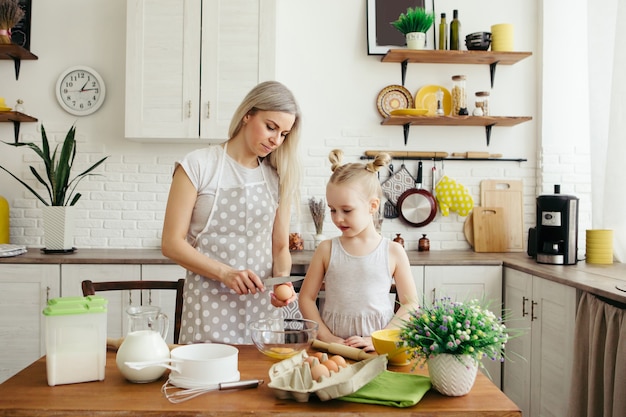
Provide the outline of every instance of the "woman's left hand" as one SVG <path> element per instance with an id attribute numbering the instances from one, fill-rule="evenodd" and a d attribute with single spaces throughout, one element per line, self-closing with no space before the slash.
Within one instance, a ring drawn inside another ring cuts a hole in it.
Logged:
<path id="1" fill-rule="evenodd" d="M 274 286 L 274 290 L 279 285 L 289 285 L 292 289 L 292 296 L 286 300 L 280 300 L 276 297 L 274 292 L 272 290 L 271 295 L 271 302 L 274 307 L 280 308 L 284 307 L 293 302 L 297 300 L 297 294 L 295 291 L 291 282 L 289 282 L 285 284 L 279 284 Z"/>
<path id="2" fill-rule="evenodd" d="M 371 337 L 352 336 L 345 339 L 344 342 L 345 345 L 353 347 L 360 348 L 367 352 L 374 351 L 374 349 Z"/>

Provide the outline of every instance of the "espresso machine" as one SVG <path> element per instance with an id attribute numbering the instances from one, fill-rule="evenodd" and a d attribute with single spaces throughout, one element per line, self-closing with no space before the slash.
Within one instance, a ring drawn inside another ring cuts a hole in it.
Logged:
<path id="1" fill-rule="evenodd" d="M 560 194 L 560 185 L 555 185 L 553 195 L 542 195 L 537 198 L 537 224 L 534 233 L 536 241 L 536 259 L 537 263 L 550 264 L 569 265 L 577 263 L 578 236 L 578 197 Z"/>

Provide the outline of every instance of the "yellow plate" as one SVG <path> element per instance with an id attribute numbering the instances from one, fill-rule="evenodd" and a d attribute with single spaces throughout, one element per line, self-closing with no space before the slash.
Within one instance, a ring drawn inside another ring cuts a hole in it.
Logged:
<path id="1" fill-rule="evenodd" d="M 11 111 L 11 108 L 9 107 L 0 107 L 0 111 Z"/>
<path id="2" fill-rule="evenodd" d="M 390 114 L 393 115 L 403 115 L 416 116 L 425 115 L 428 113 L 428 109 L 423 108 L 419 108 L 417 109 L 396 109 L 391 111 Z"/>
<path id="3" fill-rule="evenodd" d="M 443 93 L 442 105 L 445 115 L 450 115 L 452 107 L 452 103 L 450 91 L 445 88 L 446 87 L 435 85 L 427 85 L 418 90 L 415 97 L 415 107 L 427 109 L 428 111 L 427 115 L 436 115 L 437 103 L 436 94 L 440 88 Z"/>

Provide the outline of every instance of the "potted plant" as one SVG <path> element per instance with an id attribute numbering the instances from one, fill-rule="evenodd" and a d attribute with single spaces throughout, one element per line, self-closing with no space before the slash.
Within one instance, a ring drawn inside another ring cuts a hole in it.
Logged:
<path id="1" fill-rule="evenodd" d="M 85 177 L 93 175 L 92 171 L 102 164 L 108 157 L 103 158 L 79 174 L 70 179 L 76 153 L 75 126 L 71 126 L 65 137 L 59 153 L 58 144 L 51 155 L 49 143 L 43 124 L 41 128 L 42 144 L 41 148 L 35 143 L 14 142 L 16 143 L 5 142 L 6 144 L 17 147 L 26 146 L 35 152 L 41 159 L 46 170 L 42 175 L 31 165 L 30 170 L 39 183 L 43 185 L 47 192 L 47 199 L 24 181 L 0 165 L 0 169 L 6 172 L 19 182 L 45 205 L 43 212 L 44 224 L 44 235 L 47 250 L 56 251 L 67 251 L 72 249 L 73 236 L 71 232 L 73 227 L 73 218 L 68 212 L 68 207 L 72 207 L 78 202 L 82 195 L 75 190 L 77 186 Z M 64 235 L 58 236 L 59 231 Z"/>
<path id="2" fill-rule="evenodd" d="M 405 13 L 401 13 L 397 20 L 391 23 L 395 28 L 406 36 L 407 46 L 410 49 L 424 49 L 426 37 L 425 34 L 433 24 L 434 20 L 434 13 L 426 12 L 425 8 L 417 7 L 413 8 L 409 7 Z"/>
<path id="3" fill-rule="evenodd" d="M 477 299 L 467 302 L 453 301 L 448 296 L 435 301 L 430 305 L 423 306 L 410 312 L 409 318 L 404 321 L 401 327 L 398 345 L 408 347 L 410 358 L 427 363 L 433 387 L 443 394 L 452 396 L 465 395 L 473 385 L 478 367 L 482 365 L 481 360 L 485 358 L 501 361 L 505 358 L 504 347 L 512 335 L 512 330 L 507 328 L 502 317 L 498 317 L 492 312 L 481 306 Z M 452 381 L 445 379 L 446 375 L 455 377 Z"/>

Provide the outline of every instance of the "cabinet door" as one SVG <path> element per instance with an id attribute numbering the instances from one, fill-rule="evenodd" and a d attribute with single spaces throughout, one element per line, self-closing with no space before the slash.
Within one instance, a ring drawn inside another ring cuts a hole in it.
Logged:
<path id="1" fill-rule="evenodd" d="M 141 270 L 140 265 L 120 264 L 62 264 L 61 269 L 61 296 L 82 296 L 81 282 L 86 279 L 96 282 L 107 281 L 141 280 Z M 130 305 L 141 305 L 141 291 L 134 290 L 132 291 L 117 291 L 105 292 L 101 295 L 108 300 L 107 311 L 107 337 L 114 338 L 120 338 L 124 336 L 128 325 L 125 310 Z"/>
<path id="2" fill-rule="evenodd" d="M 238 105 L 249 91 L 259 82 L 274 78 L 275 0 L 204 0 L 202 10 L 202 60 L 201 83 L 200 136 L 204 139 L 228 139 L 228 130 L 231 119 Z"/>
<path id="3" fill-rule="evenodd" d="M 129 138 L 175 138 L 179 139 L 190 138 L 198 139 L 199 133 L 200 63 L 202 2 L 198 0 L 128 0 L 127 7 L 126 79 L 125 136 Z"/>
<path id="4" fill-rule="evenodd" d="M 59 297 L 60 280 L 59 265 L 54 265 L 1 264 L 0 269 L 0 337 L 2 345 L 2 354 L 0 358 L 0 383 L 4 381 L 45 354 L 45 317 L 42 312 L 46 305 L 48 299 Z"/>
<path id="5" fill-rule="evenodd" d="M 176 292 L 171 290 L 144 290 L 142 293 L 142 305 L 155 305 L 161 307 L 161 311 L 168 316 L 169 322 L 169 328 L 166 339 L 168 344 L 173 344 L 173 337 L 176 299 Z M 186 273 L 185 269 L 177 265 L 142 265 L 141 270 L 142 280 L 173 281 L 184 278 Z"/>
<path id="6" fill-rule="evenodd" d="M 539 319 L 532 322 L 531 385 L 531 416 L 563 416 L 567 414 L 573 360 L 576 301 L 576 289 L 551 281 L 537 277 L 533 277 L 533 293 L 534 315 Z"/>
<path id="7" fill-rule="evenodd" d="M 473 299 L 483 300 L 492 312 L 498 315 L 502 313 L 502 266 L 490 266 L 480 265 L 478 266 L 424 266 L 424 285 L 425 297 L 423 302 L 428 303 L 445 296 L 461 301 Z M 484 358 L 482 362 L 487 374 L 496 386 L 501 387 L 501 363 Z"/>
<path id="8" fill-rule="evenodd" d="M 532 291 L 533 277 L 529 274 L 508 268 L 504 268 L 504 306 L 509 316 L 507 327 L 524 329 L 524 334 L 509 340 L 506 346 L 507 358 L 503 365 L 502 390 L 522 411 L 522 415 L 526 416 L 530 415 L 531 358 L 531 330 Z"/>

